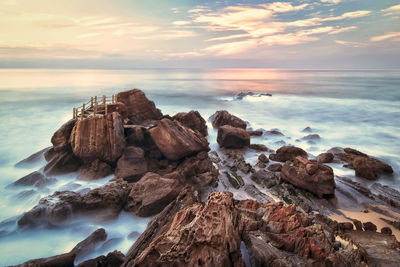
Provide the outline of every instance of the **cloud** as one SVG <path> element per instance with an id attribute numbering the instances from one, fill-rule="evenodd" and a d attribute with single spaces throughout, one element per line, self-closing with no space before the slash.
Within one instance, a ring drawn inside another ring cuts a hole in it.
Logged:
<path id="1" fill-rule="evenodd" d="M 221 41 L 235 39 L 248 37 L 252 36 L 249 34 L 235 34 L 237 35 L 232 35 L 219 37 L 211 38 L 206 40 L 206 42 L 215 41 Z"/>
<path id="2" fill-rule="evenodd" d="M 334 34 L 338 34 L 344 32 L 351 31 L 357 29 L 357 26 L 351 26 L 347 27 L 339 28 L 328 33 L 331 35 Z"/>
<path id="3" fill-rule="evenodd" d="M 289 22 L 288 25 L 292 26 L 301 27 L 305 27 L 321 25 L 323 22 L 332 21 L 337 21 L 345 19 L 351 19 L 363 17 L 368 15 L 372 12 L 371 11 L 365 10 L 358 10 L 360 11 L 346 12 L 339 16 L 334 16 L 322 18 L 323 17 L 318 17 L 306 19 L 293 21 L 294 22 Z"/>
<path id="4" fill-rule="evenodd" d="M 334 4 L 338 4 L 344 0 L 321 0 L 322 3 Z"/>
<path id="5" fill-rule="evenodd" d="M 336 43 L 346 46 L 354 47 L 356 48 L 366 46 L 366 44 L 365 43 L 355 42 L 347 41 L 335 40 Z"/>
<path id="6" fill-rule="evenodd" d="M 260 6 L 272 11 L 275 13 L 281 13 L 293 11 L 301 10 L 310 5 L 308 4 L 304 4 L 296 6 L 294 6 L 290 3 L 286 2 L 272 2 L 274 3 L 266 4 L 261 4 Z"/>
<path id="7" fill-rule="evenodd" d="M 191 22 L 189 21 L 175 21 L 171 24 L 178 26 L 181 26 L 191 24 Z"/>
<path id="8" fill-rule="evenodd" d="M 166 57 L 169 58 L 185 58 L 196 57 L 203 56 L 203 54 L 198 52 L 193 51 L 189 51 L 189 52 L 170 53 L 166 54 Z"/>
<path id="9" fill-rule="evenodd" d="M 387 14 L 384 15 L 400 15 L 400 4 L 398 5 L 392 6 L 386 9 L 382 9 L 381 11 Z"/>
<path id="10" fill-rule="evenodd" d="M 391 39 L 396 37 L 400 37 L 400 32 L 393 32 L 383 35 L 375 36 L 370 39 L 370 41 L 375 42 L 379 42 L 384 40 Z"/>

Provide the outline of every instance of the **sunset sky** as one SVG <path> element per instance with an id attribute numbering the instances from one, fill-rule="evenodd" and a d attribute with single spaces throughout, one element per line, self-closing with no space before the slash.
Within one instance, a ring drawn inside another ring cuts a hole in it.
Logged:
<path id="1" fill-rule="evenodd" d="M 61 67 L 81 68 L 182 67 L 281 67 L 304 68 L 400 68 L 400 1 L 382 0 L 348 0 L 248 1 L 140 0 L 36 0 L 0 0 L 0 67 Z"/>

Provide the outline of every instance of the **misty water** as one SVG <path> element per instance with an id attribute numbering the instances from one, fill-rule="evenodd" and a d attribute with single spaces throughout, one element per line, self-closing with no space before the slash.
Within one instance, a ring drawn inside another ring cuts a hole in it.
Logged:
<path id="1" fill-rule="evenodd" d="M 274 69 L 211 69 L 207 70 L 193 69 L 77 70 L 3 69 L 0 73 L 0 116 L 1 120 L 0 139 L 0 265 L 18 264 L 33 258 L 46 257 L 67 252 L 96 229 L 104 227 L 108 234 L 107 243 L 97 248 L 90 258 L 118 249 L 126 253 L 139 234 L 144 231 L 150 218 L 140 218 L 122 212 L 117 220 L 103 222 L 93 218 L 82 218 L 72 222 L 66 227 L 19 229 L 16 222 L 22 214 L 36 205 L 41 198 L 59 190 L 79 191 L 98 187 L 106 183 L 112 176 L 94 181 L 84 181 L 76 179 L 76 174 L 55 177 L 58 181 L 44 188 L 8 186 L 14 181 L 44 166 L 44 161 L 26 168 L 18 168 L 14 166 L 17 162 L 50 145 L 51 136 L 61 125 L 72 117 L 72 108 L 80 105 L 92 96 L 108 95 L 134 88 L 142 89 L 163 113 L 172 115 L 179 112 L 195 109 L 206 119 L 217 110 L 225 109 L 249 122 L 250 128 L 276 129 L 282 132 L 284 136 L 254 138 L 254 142 L 276 149 L 285 144 L 300 146 L 314 156 L 336 146 L 354 148 L 384 160 L 394 167 L 394 175 L 379 178 L 379 182 L 400 190 L 400 71 L 391 70 L 341 71 L 288 70 Z M 312 143 L 300 139 L 308 134 L 301 131 L 307 126 L 312 128 L 312 133 L 321 135 L 321 140 Z M 273 96 L 248 96 L 239 101 L 234 94 L 249 91 L 256 93 L 269 93 Z M 217 149 L 216 132 L 209 126 L 209 141 L 212 149 Z M 335 174 L 354 176 L 354 171 L 334 166 Z"/>

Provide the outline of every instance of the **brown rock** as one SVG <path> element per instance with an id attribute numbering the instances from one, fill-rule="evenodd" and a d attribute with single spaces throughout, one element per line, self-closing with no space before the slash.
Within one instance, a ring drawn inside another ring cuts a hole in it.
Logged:
<path id="1" fill-rule="evenodd" d="M 253 149 L 257 151 L 270 152 L 275 152 L 264 145 L 262 144 L 250 144 L 249 148 Z"/>
<path id="2" fill-rule="evenodd" d="M 218 128 L 225 125 L 229 125 L 233 127 L 239 128 L 246 129 L 247 125 L 247 123 L 241 119 L 231 114 L 228 111 L 224 110 L 220 110 L 222 111 L 218 111 L 211 116 L 210 119 L 212 120 L 212 124 L 214 128 Z"/>
<path id="3" fill-rule="evenodd" d="M 281 171 L 282 167 L 282 165 L 278 163 L 273 164 L 269 165 L 268 170 L 270 171 L 277 172 Z"/>
<path id="4" fill-rule="evenodd" d="M 125 255 L 119 251 L 115 250 L 115 251 L 108 253 L 106 256 L 102 255 L 93 259 L 88 260 L 83 262 L 78 265 L 78 267 L 106 267 L 121 266 L 124 260 Z"/>
<path id="5" fill-rule="evenodd" d="M 117 165 L 115 172 L 116 177 L 120 177 L 129 182 L 136 182 L 148 171 L 147 164 L 144 151 L 140 148 L 132 146 L 127 146 L 124 151 L 120 159 L 118 160 Z"/>
<path id="6" fill-rule="evenodd" d="M 284 147 L 280 147 L 276 152 L 276 154 L 270 154 L 269 158 L 272 160 L 281 162 L 290 161 L 294 160 L 297 156 L 300 156 L 307 159 L 309 157 L 308 156 L 307 152 L 300 148 L 292 146 L 282 146 Z"/>
<path id="7" fill-rule="evenodd" d="M 127 135 L 127 139 L 128 145 L 136 146 L 140 146 L 145 145 L 145 133 L 146 131 L 144 127 L 140 125 L 129 125 L 130 128 L 128 129 L 126 135 Z"/>
<path id="8" fill-rule="evenodd" d="M 177 197 L 179 193 L 182 189 L 182 187 L 177 180 L 164 178 L 157 174 L 148 172 L 145 176 L 143 176 L 140 180 L 134 184 L 129 195 L 127 204 L 126 209 L 133 212 L 139 216 L 143 216 L 144 217 L 153 215 L 158 213 Z"/>
<path id="9" fill-rule="evenodd" d="M 283 134 L 279 131 L 275 130 L 271 130 L 266 132 L 267 135 L 280 136 L 284 136 L 284 134 Z"/>
<path id="10" fill-rule="evenodd" d="M 65 150 L 69 144 L 69 140 L 72 130 L 76 123 L 76 120 L 72 119 L 71 119 L 60 127 L 53 135 L 51 139 L 51 141 L 55 150 L 56 151 Z"/>
<path id="11" fill-rule="evenodd" d="M 317 162 L 309 161 L 303 157 L 299 156 L 295 158 L 294 163 L 286 162 L 281 171 L 281 177 L 294 185 L 302 188 L 314 193 L 321 198 L 325 196 L 330 196 L 334 195 L 335 187 L 336 187 L 334 177 L 333 170 L 328 166 L 321 164 Z"/>
<path id="12" fill-rule="evenodd" d="M 126 108 L 125 104 L 120 102 L 115 102 L 117 103 L 107 104 L 107 113 L 111 113 L 115 112 L 119 113 L 122 119 L 123 120 L 128 118 L 127 108 Z"/>
<path id="13" fill-rule="evenodd" d="M 321 139 L 319 135 L 317 134 L 310 134 L 308 135 L 303 137 L 302 140 L 319 140 Z"/>
<path id="14" fill-rule="evenodd" d="M 47 185 L 55 182 L 57 180 L 54 178 L 49 178 L 43 175 L 42 173 L 35 171 L 19 179 L 13 183 L 13 185 L 20 186 L 34 186 L 40 188 L 41 188 Z"/>
<path id="15" fill-rule="evenodd" d="M 177 113 L 177 114 L 173 116 L 173 119 L 178 121 L 184 125 L 185 126 L 193 130 L 200 132 L 203 136 L 207 136 L 208 134 L 206 123 L 206 122 L 203 118 L 198 111 L 191 110 L 191 111 L 187 113 L 185 112 Z"/>
<path id="16" fill-rule="evenodd" d="M 149 130 L 151 136 L 153 140 L 156 145 L 166 158 L 173 160 L 178 160 L 201 151 L 209 151 L 208 142 L 206 138 L 196 131 L 187 128 L 178 122 L 167 119 L 162 119 L 159 124 L 155 127 Z"/>
<path id="17" fill-rule="evenodd" d="M 77 171 L 81 165 L 81 161 L 70 152 L 66 151 L 61 151 L 55 155 L 48 163 L 44 168 L 44 172 L 48 175 L 59 175 Z"/>
<path id="18" fill-rule="evenodd" d="M 264 163 L 268 163 L 269 161 L 268 157 L 264 154 L 260 154 L 258 158 L 259 161 Z"/>
<path id="19" fill-rule="evenodd" d="M 318 155 L 316 159 L 318 162 L 323 163 L 329 163 L 333 161 L 334 157 L 335 156 L 331 153 L 323 153 L 319 155 Z"/>
<path id="20" fill-rule="evenodd" d="M 28 267 L 32 266 L 45 267 L 74 267 L 75 255 L 75 254 L 70 253 L 66 253 L 64 254 L 58 255 L 46 258 L 42 258 L 31 260 L 19 265 L 15 266 L 16 267 Z"/>
<path id="21" fill-rule="evenodd" d="M 44 157 L 45 153 L 52 147 L 48 147 L 39 151 L 20 161 L 14 165 L 17 168 L 31 168 L 35 166 L 37 164 L 41 162 Z"/>
<path id="22" fill-rule="evenodd" d="M 392 231 L 391 228 L 387 227 L 383 227 L 381 230 L 381 233 L 387 235 L 392 235 Z"/>
<path id="23" fill-rule="evenodd" d="M 106 162 L 113 163 L 120 157 L 125 147 L 125 142 L 124 131 L 121 118 L 118 113 L 115 112 L 102 116 L 97 115 L 77 122 L 71 133 L 70 141 L 72 148 L 74 154 L 85 162 L 90 162 L 96 159 Z"/>
<path id="24" fill-rule="evenodd" d="M 262 136 L 263 135 L 263 131 L 259 130 L 255 130 L 257 131 L 246 131 L 248 132 L 250 136 Z"/>
<path id="25" fill-rule="evenodd" d="M 163 116 L 160 110 L 156 108 L 154 102 L 148 100 L 146 96 L 141 90 L 137 89 L 127 91 L 118 93 L 116 97 L 117 102 L 121 102 L 121 103 L 125 104 L 126 110 L 127 110 L 128 118 L 132 121 L 137 124 L 147 120 L 158 120 Z"/>
<path id="26" fill-rule="evenodd" d="M 220 146 L 227 148 L 242 148 L 250 145 L 250 137 L 248 133 L 244 130 L 240 128 L 236 128 L 228 125 L 224 125 L 224 126 L 219 127 L 217 141 Z"/>
<path id="27" fill-rule="evenodd" d="M 355 226 L 356 230 L 361 231 L 363 230 L 362 223 L 361 221 L 354 219 L 353 218 L 353 223 Z"/>
<path id="28" fill-rule="evenodd" d="M 85 164 L 80 168 L 78 178 L 85 180 L 93 180 L 106 177 L 112 173 L 112 170 L 110 165 L 97 159 L 89 163 Z"/>
<path id="29" fill-rule="evenodd" d="M 344 231 L 349 230 L 353 230 L 353 224 L 349 222 L 340 222 L 342 223 L 338 223 L 338 229 Z"/>
<path id="30" fill-rule="evenodd" d="M 90 253 L 95 249 L 98 244 L 106 240 L 107 236 L 105 229 L 101 228 L 99 228 L 88 236 L 87 238 L 80 242 L 72 249 L 70 253 L 75 254 L 76 256 L 77 261 L 81 260 L 84 257 Z"/>
<path id="31" fill-rule="evenodd" d="M 363 222 L 363 227 L 365 231 L 369 231 L 376 232 L 377 230 L 377 226 L 371 222 L 365 222 L 364 224 Z"/>

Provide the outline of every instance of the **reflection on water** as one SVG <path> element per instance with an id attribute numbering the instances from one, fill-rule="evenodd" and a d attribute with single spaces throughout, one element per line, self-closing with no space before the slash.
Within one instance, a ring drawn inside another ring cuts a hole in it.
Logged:
<path id="1" fill-rule="evenodd" d="M 0 117 L 2 121 L 0 132 L 0 220 L 0 259 L 0 265 L 16 264 L 33 257 L 48 256 L 68 251 L 71 247 L 99 227 L 105 227 L 110 236 L 117 238 L 126 236 L 128 231 L 144 231 L 147 221 L 124 214 L 118 220 L 105 224 L 99 224 L 86 219 L 63 229 L 42 229 L 34 231 L 16 231 L 16 221 L 21 214 L 35 205 L 41 197 L 51 194 L 57 190 L 79 190 L 86 187 L 95 187 L 107 182 L 111 177 L 96 183 L 77 181 L 75 175 L 59 177 L 56 183 L 44 189 L 28 188 L 6 189 L 6 186 L 25 175 L 42 167 L 39 163 L 30 169 L 19 169 L 14 167 L 15 163 L 35 152 L 49 146 L 52 133 L 72 116 L 72 107 L 87 101 L 91 96 L 104 94 L 109 95 L 135 87 L 143 90 L 165 114 L 197 109 L 206 119 L 217 110 L 224 109 L 250 122 L 252 128 L 279 129 L 285 136 L 281 137 L 265 136 L 253 140 L 275 149 L 285 143 L 302 147 L 314 155 L 325 151 L 333 146 L 352 147 L 388 161 L 394 168 L 394 176 L 381 178 L 380 182 L 399 189 L 400 147 L 400 71 L 326 71 L 259 69 L 245 69 L 187 70 L 183 69 L 111 70 L 16 70 L 2 69 L 0 73 Z M 242 100 L 234 100 L 233 94 L 246 91 L 273 93 L 273 97 L 246 97 Z M 309 125 L 313 131 L 321 136 L 321 140 L 313 142 L 301 140 L 305 133 L 300 131 Z M 121 249 L 125 254 L 133 240 L 124 239 L 108 249 Z M 216 132 L 210 128 L 211 148 L 216 147 Z M 337 175 L 353 171 L 341 168 L 336 168 Z M 74 231 L 82 226 L 86 231 Z M 41 246 L 35 246 L 39 241 Z"/>

